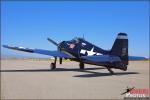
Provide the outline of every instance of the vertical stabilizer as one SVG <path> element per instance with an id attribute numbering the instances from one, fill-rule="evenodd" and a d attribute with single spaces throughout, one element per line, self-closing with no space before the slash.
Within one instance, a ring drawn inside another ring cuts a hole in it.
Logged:
<path id="1" fill-rule="evenodd" d="M 120 57 L 123 63 L 124 64 L 128 65 L 128 38 L 126 33 L 119 33 L 113 45 L 110 53 L 111 55 L 115 55 Z"/>

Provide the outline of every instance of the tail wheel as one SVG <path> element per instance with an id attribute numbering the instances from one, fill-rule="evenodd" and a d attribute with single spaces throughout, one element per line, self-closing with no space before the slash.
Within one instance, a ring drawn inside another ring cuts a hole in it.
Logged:
<path id="1" fill-rule="evenodd" d="M 123 70 L 126 71 L 127 69 L 127 65 L 124 65 L 123 63 Z"/>
<path id="2" fill-rule="evenodd" d="M 51 71 L 52 70 L 56 68 L 56 64 L 55 63 L 51 63 L 50 66 Z"/>
<path id="3" fill-rule="evenodd" d="M 79 67 L 81 68 L 79 69 L 84 69 L 84 63 L 80 62 Z"/>

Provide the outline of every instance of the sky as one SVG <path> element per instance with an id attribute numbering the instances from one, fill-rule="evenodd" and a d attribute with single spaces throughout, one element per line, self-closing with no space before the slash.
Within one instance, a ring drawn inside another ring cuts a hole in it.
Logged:
<path id="1" fill-rule="evenodd" d="M 54 1 L 48 1 L 50 2 L 44 1 L 20 1 L 22 2 L 16 1 L 11 2 L 9 1 L 3 1 L 1 4 L 1 54 L 3 55 L 29 57 L 50 57 L 44 55 L 21 52 L 6 49 L 2 47 L 3 44 L 10 45 L 20 46 L 32 48 L 36 48 L 50 50 L 56 50 L 57 48 L 52 44 L 47 41 L 47 36 L 59 42 L 66 40 L 70 40 L 75 37 L 82 37 L 84 33 L 85 39 L 94 44 L 106 50 L 111 48 L 116 37 L 119 32 L 123 32 L 128 34 L 129 42 L 129 55 L 134 56 L 140 56 L 149 57 L 149 5 L 148 1 L 89 1 Z"/>

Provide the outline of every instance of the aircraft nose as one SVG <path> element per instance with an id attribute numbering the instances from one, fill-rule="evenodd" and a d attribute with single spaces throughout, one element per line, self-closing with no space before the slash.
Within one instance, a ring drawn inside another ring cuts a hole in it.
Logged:
<path id="1" fill-rule="evenodd" d="M 63 41 L 59 44 L 59 48 L 63 48 L 65 46 L 65 42 L 67 41 Z"/>

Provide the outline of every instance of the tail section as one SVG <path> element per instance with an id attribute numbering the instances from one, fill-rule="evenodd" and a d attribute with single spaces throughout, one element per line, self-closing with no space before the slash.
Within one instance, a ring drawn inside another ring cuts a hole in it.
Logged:
<path id="1" fill-rule="evenodd" d="M 114 43 L 110 53 L 111 55 L 115 55 L 120 57 L 122 61 L 123 64 L 128 65 L 128 38 L 126 33 L 119 33 Z"/>

